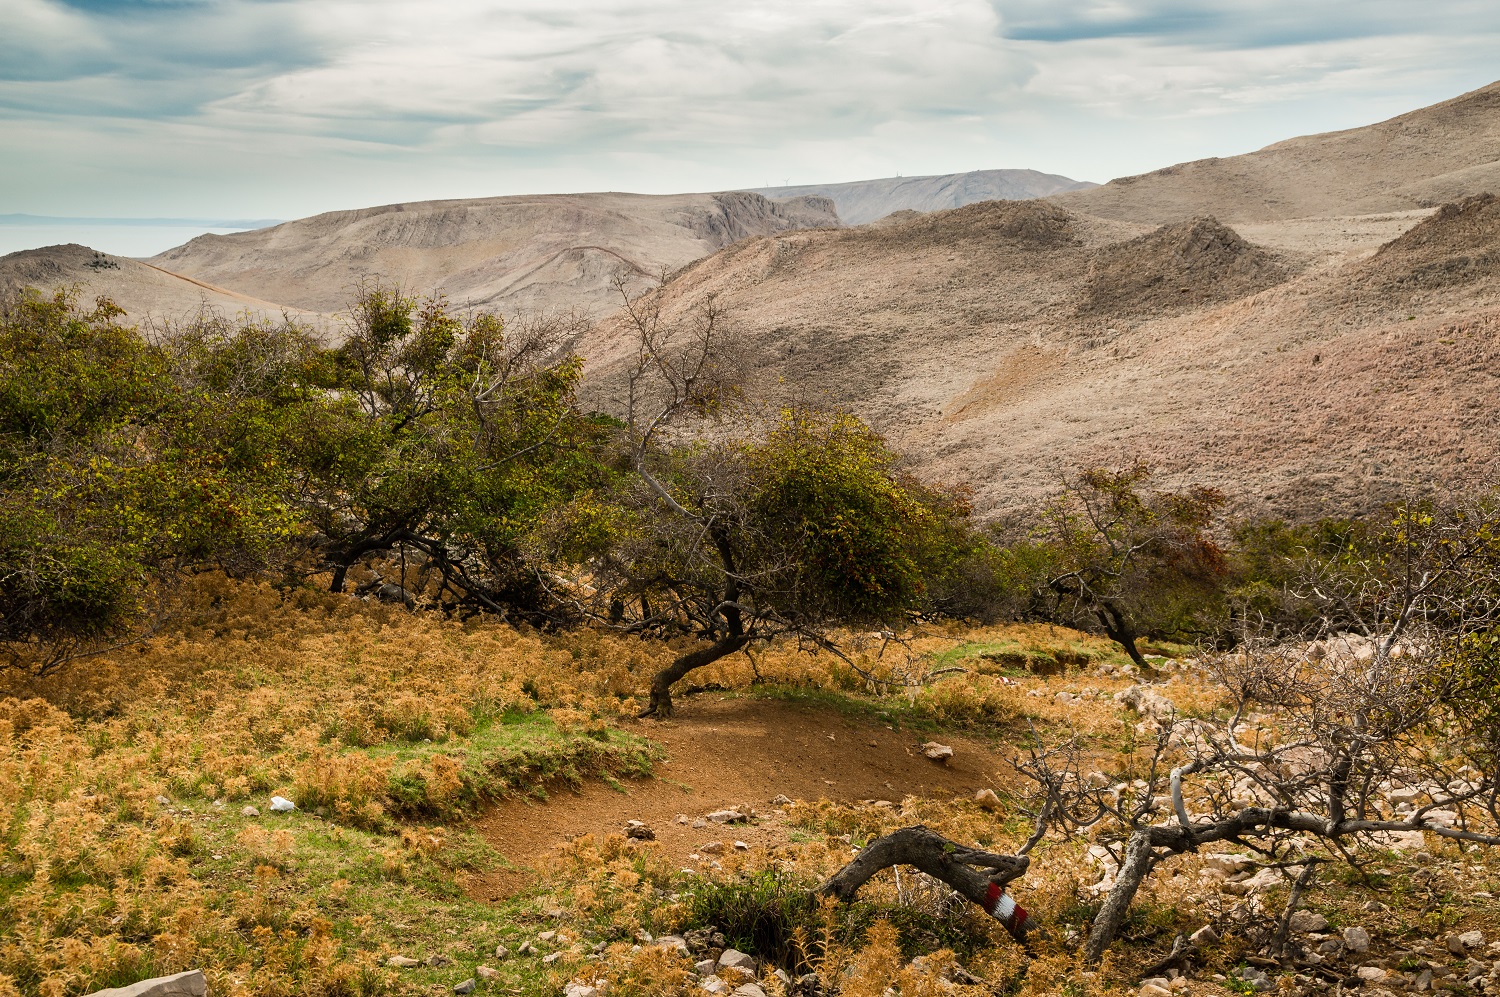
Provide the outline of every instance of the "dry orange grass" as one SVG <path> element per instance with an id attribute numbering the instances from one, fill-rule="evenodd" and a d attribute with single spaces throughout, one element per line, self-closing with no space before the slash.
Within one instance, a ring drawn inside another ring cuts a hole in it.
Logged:
<path id="1" fill-rule="evenodd" d="M 437 971 L 395 971 L 382 965 L 395 952 L 436 952 L 476 964 L 521 913 L 466 901 L 456 887 L 460 871 L 496 860 L 452 822 L 501 794 L 538 790 L 548 779 L 645 770 L 654 754 L 649 744 L 611 729 L 655 671 L 693 642 L 659 642 L 587 632 L 543 636 L 492 623 L 461 624 L 341 597 L 203 577 L 195 584 L 176 629 L 41 681 L 8 676 L 0 700 L 0 992 L 69 995 L 192 967 L 204 968 L 217 995 L 414 993 L 438 983 Z M 874 635 L 847 635 L 851 661 L 779 645 L 721 661 L 691 680 L 778 695 L 817 695 L 837 704 L 982 732 L 994 740 L 1024 733 L 1027 723 L 1093 738 L 1105 755 L 1129 737 L 1110 695 L 1130 679 L 1073 672 L 1048 679 L 1003 665 L 1016 647 L 1030 660 L 1074 655 L 1101 662 L 1119 659 L 1106 644 L 1053 628 L 932 628 L 895 644 Z M 791 813 L 809 837 L 780 851 L 726 856 L 724 877 L 775 867 L 821 878 L 847 859 L 849 840 L 919 820 L 964 840 L 1011 847 L 1025 834 L 1020 814 L 989 814 L 966 802 L 911 798 L 892 809 L 800 804 Z M 681 926 L 681 874 L 645 848 L 582 839 L 564 859 L 547 890 L 585 919 L 652 931 Z M 596 968 L 622 994 L 686 993 L 678 968 L 626 951 Z M 1052 846 L 1047 868 L 1078 872 L 1027 880 L 1034 904 L 1061 908 L 1075 898 L 1075 881 L 1091 873 L 1076 842 Z M 891 972 L 886 934 L 872 932 L 866 943 L 837 955 L 856 981 Z M 1212 695 L 1185 679 L 1165 688 L 1185 708 L 1207 708 Z M 293 816 L 241 817 L 247 802 L 265 811 L 272 793 L 298 802 Z M 542 966 L 504 968 L 513 984 L 541 986 Z M 870 886 L 873 900 L 894 903 L 901 895 L 893 881 Z M 1009 943 L 996 942 L 995 960 L 1012 959 Z M 1084 698 L 1060 703 L 1060 690 Z"/>

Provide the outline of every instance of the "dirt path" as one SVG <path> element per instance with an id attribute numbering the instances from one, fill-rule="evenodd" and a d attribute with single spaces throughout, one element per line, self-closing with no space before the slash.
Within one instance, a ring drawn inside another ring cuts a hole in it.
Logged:
<path id="1" fill-rule="evenodd" d="M 1000 757 L 974 741 L 944 736 L 941 740 L 956 750 L 948 764 L 929 762 L 918 748 L 928 737 L 858 720 L 831 711 L 777 701 L 705 695 L 679 701 L 677 717 L 667 722 L 638 721 L 629 728 L 662 744 L 667 756 L 654 778 L 631 781 L 622 792 L 602 782 L 590 782 L 577 791 L 561 789 L 544 802 L 513 800 L 497 805 L 477 821 L 475 827 L 517 869 L 488 873 L 469 882 L 470 894 L 486 900 L 506 897 L 534 879 L 537 860 L 555 847 L 578 835 L 621 833 L 629 819 L 644 821 L 669 853 L 685 856 L 706 841 L 736 839 L 755 847 L 786 839 L 787 829 L 782 821 L 766 820 L 754 825 L 693 827 L 675 822 L 679 814 L 695 820 L 714 810 L 747 804 L 761 814 L 773 809 L 769 801 L 779 794 L 801 800 L 899 800 L 908 795 L 972 795 L 979 788 L 993 785 L 1004 764 Z"/>

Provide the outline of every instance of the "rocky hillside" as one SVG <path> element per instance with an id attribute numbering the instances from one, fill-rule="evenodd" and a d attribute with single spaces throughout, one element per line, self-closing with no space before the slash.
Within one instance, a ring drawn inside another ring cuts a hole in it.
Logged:
<path id="1" fill-rule="evenodd" d="M 1056 199 L 1070 210 L 1121 220 L 1157 224 L 1210 214 L 1230 224 L 1320 216 L 1359 215 L 1431 207 L 1477 193 L 1500 190 L 1500 85 L 1500 81 L 1462 96 L 1366 127 L 1289 139 L 1240 157 L 1207 159 L 1171 166 L 1144 175 L 1120 178 L 1095 189 L 1062 194 Z"/>
<path id="2" fill-rule="evenodd" d="M 974 486 L 981 509 L 994 513 L 1033 501 L 1078 464 L 1148 459 L 1174 481 L 1218 485 L 1242 501 L 1286 514 L 1367 510 L 1416 482 L 1465 482 L 1500 471 L 1500 433 L 1491 402 L 1500 388 L 1500 296 L 1479 247 L 1491 222 L 1491 201 L 1477 198 L 1445 209 L 1376 254 L 1272 251 L 1207 218 L 1152 230 L 1071 213 L 1050 202 L 992 202 L 876 227 L 753 238 L 686 269 L 661 291 L 664 313 L 685 321 L 709 294 L 715 294 L 740 342 L 758 358 L 753 392 L 850 408 L 887 433 L 929 475 Z M 602 408 L 618 406 L 618 372 L 630 346 L 629 327 L 605 321 L 580 344 L 594 369 L 591 392 Z M 1441 281 L 1417 277 L 1420 293 L 1392 292 L 1414 273 L 1441 273 Z"/>
<path id="3" fill-rule="evenodd" d="M 572 309 L 601 314 L 618 306 L 613 281 L 620 274 L 636 289 L 652 285 L 664 270 L 672 270 L 747 236 L 839 225 L 831 200 L 807 197 L 776 201 L 751 193 L 656 195 L 608 194 L 530 196 L 412 203 L 328 213 L 250 232 L 202 236 L 152 259 L 152 263 L 201 280 L 319 312 L 341 309 L 360 280 L 385 278 L 418 290 L 442 290 L 455 302 L 503 311 Z"/>
<path id="4" fill-rule="evenodd" d="M 1272 252 L 1253 244 L 1211 217 L 1164 225 L 1148 235 L 1106 246 L 1095 256 L 1079 314 L 1111 317 L 1177 314 L 1213 303 L 1245 297 L 1287 279 L 1287 269 Z"/>
<path id="5" fill-rule="evenodd" d="M 835 203 L 840 217 L 846 225 L 859 225 L 875 221 L 898 211 L 928 212 L 953 208 L 988 200 L 1021 200 L 1045 197 L 1069 191 L 1091 189 L 1097 184 L 1032 170 L 996 169 L 935 176 L 897 177 L 847 183 L 760 188 L 756 192 L 776 199 L 812 196 L 827 197 Z"/>
<path id="6" fill-rule="evenodd" d="M 141 261 L 108 255 L 81 245 L 69 244 L 11 253 L 0 258 L 0 294 L 23 286 L 48 290 L 64 286 L 76 288 L 83 303 L 104 295 L 112 300 L 137 321 L 154 320 L 168 322 L 188 321 L 205 311 L 233 319 L 242 315 L 275 321 L 285 313 L 321 329 L 327 324 L 323 316 L 299 311 L 177 274 Z"/>

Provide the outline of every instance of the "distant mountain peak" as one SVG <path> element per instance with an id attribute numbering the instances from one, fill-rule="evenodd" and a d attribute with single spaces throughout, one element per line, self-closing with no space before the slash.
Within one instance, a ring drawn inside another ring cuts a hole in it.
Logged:
<path id="1" fill-rule="evenodd" d="M 842 183 L 756 188 L 751 191 L 776 199 L 809 196 L 828 197 L 836 205 L 840 219 L 847 225 L 859 225 L 876 221 L 898 211 L 910 210 L 924 212 L 949 209 L 990 200 L 1030 200 L 1067 192 L 1091 189 L 1097 184 L 1027 169 L 993 169 L 932 176 L 900 176 Z"/>

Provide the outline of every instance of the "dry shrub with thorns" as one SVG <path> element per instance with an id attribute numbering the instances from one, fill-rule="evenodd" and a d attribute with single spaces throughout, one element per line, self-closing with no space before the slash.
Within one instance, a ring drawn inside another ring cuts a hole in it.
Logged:
<path id="1" fill-rule="evenodd" d="M 1393 835 L 1421 833 L 1484 845 L 1500 845 L 1500 718 L 1491 706 L 1500 667 L 1494 635 L 1500 620 L 1500 512 L 1477 504 L 1440 513 L 1403 507 L 1367 559 L 1327 568 L 1306 581 L 1307 596 L 1322 603 L 1328 637 L 1309 646 L 1286 646 L 1268 635 L 1247 633 L 1239 650 L 1209 660 L 1230 701 L 1226 715 L 1212 719 L 1163 716 L 1157 742 L 1141 776 L 1129 787 L 1091 781 L 1075 746 L 1035 752 L 1019 767 L 1044 789 L 1044 805 L 1037 818 L 1070 834 L 1090 833 L 1109 850 L 1118 872 L 1084 949 L 1087 961 L 1097 962 L 1116 935 L 1138 887 L 1163 859 L 1222 841 L 1248 845 L 1270 866 L 1297 870 L 1291 902 L 1298 902 L 1319 862 L 1338 860 L 1359 864 L 1361 850 L 1391 843 Z"/>

